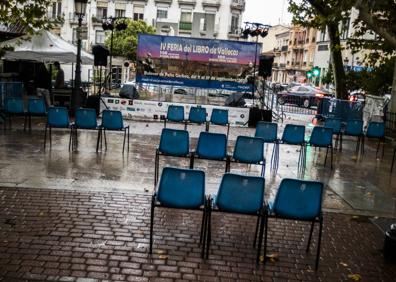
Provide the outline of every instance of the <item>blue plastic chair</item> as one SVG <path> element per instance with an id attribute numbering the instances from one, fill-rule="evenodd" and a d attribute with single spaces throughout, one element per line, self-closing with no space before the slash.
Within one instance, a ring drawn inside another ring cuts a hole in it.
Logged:
<path id="1" fill-rule="evenodd" d="M 264 197 L 265 181 L 263 177 L 249 176 L 229 173 L 225 173 L 222 178 L 218 193 L 214 199 L 212 207 L 213 211 L 250 215 L 257 217 L 257 222 L 254 239 L 254 247 L 255 245 L 259 226 L 260 226 L 260 230 L 258 238 L 258 244 L 256 262 L 258 265 L 261 250 L 266 210 L 264 204 Z M 211 236 L 211 211 L 209 211 L 208 218 L 207 239 L 206 248 L 207 246 L 206 255 L 208 259 Z"/>
<path id="2" fill-rule="evenodd" d="M 212 111 L 209 124 L 207 122 L 206 131 L 209 131 L 209 125 L 211 124 L 223 126 L 227 126 L 227 137 L 228 139 L 230 125 L 228 117 L 228 110 L 214 108 Z"/>
<path id="3" fill-rule="evenodd" d="M 188 123 L 205 124 L 206 122 L 206 108 L 202 107 L 191 107 L 189 112 Z"/>
<path id="4" fill-rule="evenodd" d="M 31 130 L 31 119 L 33 116 L 36 117 L 42 117 L 47 115 L 47 111 L 45 102 L 43 98 L 31 97 L 29 97 L 28 102 L 27 112 L 27 116 L 29 120 L 29 130 Z"/>
<path id="5" fill-rule="evenodd" d="M 127 137 L 127 150 L 129 153 L 129 135 L 130 131 L 129 126 L 124 126 L 123 118 L 122 115 L 121 111 L 109 110 L 104 110 L 102 113 L 102 122 L 99 128 L 97 142 L 97 147 L 96 151 L 100 150 L 99 149 L 99 143 L 102 148 L 102 132 L 103 132 L 105 143 L 105 147 L 107 150 L 107 144 L 106 131 L 123 131 L 124 133 L 123 144 L 123 153 L 124 153 L 126 137 Z"/>
<path id="6" fill-rule="evenodd" d="M 227 137 L 225 134 L 205 132 L 201 132 L 198 139 L 197 146 L 195 151 L 191 152 L 190 161 L 190 168 L 194 168 L 194 162 L 196 158 L 202 159 L 222 161 L 225 161 L 225 171 L 228 171 L 228 167 L 229 163 L 227 153 Z"/>
<path id="7" fill-rule="evenodd" d="M 332 143 L 333 133 L 333 129 L 331 128 L 317 126 L 315 127 L 314 127 L 311 134 L 310 139 L 307 145 L 314 147 L 322 148 L 326 148 L 326 154 L 325 158 L 324 165 L 326 165 L 327 158 L 329 149 L 330 149 L 331 155 L 331 170 L 333 167 L 333 148 Z"/>
<path id="8" fill-rule="evenodd" d="M 154 215 L 155 207 L 161 207 L 190 210 L 197 210 L 202 211 L 202 222 L 200 236 L 200 242 L 203 242 L 201 252 L 201 257 L 204 258 L 205 247 L 208 221 L 208 207 L 205 195 L 205 175 L 203 171 L 198 170 L 174 168 L 170 167 L 165 167 L 162 172 L 161 178 L 157 189 L 152 196 L 150 220 L 150 242 L 149 253 L 152 254 L 153 237 Z"/>
<path id="9" fill-rule="evenodd" d="M 346 122 L 345 129 L 343 133 L 343 135 L 348 136 L 357 137 L 356 150 L 357 155 L 359 152 L 359 147 L 361 151 L 363 154 L 363 149 L 362 142 L 364 142 L 363 137 L 364 137 L 363 132 L 363 122 L 364 121 L 355 119 L 356 120 L 349 120 Z M 342 144 L 343 140 L 341 142 L 341 147 L 342 149 Z"/>
<path id="10" fill-rule="evenodd" d="M 273 123 L 269 122 L 259 121 L 257 124 L 255 133 L 255 137 L 258 137 L 263 139 L 265 143 L 274 143 L 271 158 L 271 170 L 273 169 L 276 171 L 278 167 L 279 161 L 278 163 L 279 157 L 279 141 L 277 135 L 278 127 L 277 123 Z"/>
<path id="11" fill-rule="evenodd" d="M 269 205 L 269 212 L 268 216 L 299 221 L 307 221 L 311 223 L 310 233 L 306 250 L 307 253 L 309 251 L 314 225 L 317 221 L 319 224 L 319 235 L 316 258 L 315 268 L 317 271 L 319 262 L 323 220 L 322 213 L 322 198 L 324 186 L 322 182 L 285 178 L 281 182 L 273 203 Z M 264 261 L 266 258 L 268 225 L 268 221 L 266 216 L 264 239 Z"/>
<path id="12" fill-rule="evenodd" d="M 26 129 L 26 115 L 24 102 L 22 97 L 6 97 L 5 100 L 4 105 L 5 119 L 8 119 L 9 128 L 11 129 L 11 118 L 14 116 L 21 116 L 25 117 L 24 128 L 25 131 Z M 4 128 L 6 128 L 6 122 L 4 122 Z"/>
<path id="13" fill-rule="evenodd" d="M 264 146 L 264 140 L 260 138 L 244 136 L 238 136 L 235 144 L 232 159 L 231 157 L 230 162 L 244 163 L 249 164 L 260 165 L 262 166 L 261 171 L 261 177 L 264 177 L 265 173 L 265 169 Z"/>
<path id="14" fill-rule="evenodd" d="M 160 155 L 169 156 L 190 158 L 189 145 L 189 135 L 188 131 L 184 130 L 171 129 L 167 128 L 163 128 L 161 134 L 159 146 L 156 150 L 155 162 L 155 166 L 154 185 L 156 185 L 158 180 L 159 174 L 159 159 Z"/>
<path id="15" fill-rule="evenodd" d="M 280 139 L 281 144 L 298 145 L 300 146 L 300 150 L 298 164 L 299 171 L 302 172 L 305 168 L 306 151 L 305 136 L 305 126 L 300 125 L 286 124 L 282 137 L 281 141 Z"/>
<path id="16" fill-rule="evenodd" d="M 187 123 L 186 123 L 184 115 L 184 106 L 170 105 L 168 107 L 166 119 L 165 117 L 164 122 L 164 128 L 166 128 L 167 121 L 182 123 L 184 123 L 184 129 L 186 130 Z"/>
<path id="17" fill-rule="evenodd" d="M 378 154 L 380 147 L 381 142 L 382 144 L 382 158 L 384 154 L 385 138 L 385 123 L 383 122 L 373 122 L 373 121 L 368 123 L 368 125 L 365 136 L 368 138 L 374 139 L 378 139 L 377 149 L 376 152 L 376 156 L 378 156 Z M 363 153 L 364 151 L 364 137 L 363 139 Z"/>
<path id="18" fill-rule="evenodd" d="M 93 130 L 99 130 L 98 124 L 97 123 L 96 110 L 91 108 L 80 108 L 75 110 L 75 120 L 73 125 L 72 123 L 73 133 L 73 137 L 75 138 L 75 142 L 76 148 L 78 145 L 78 129 Z"/>
<path id="19" fill-rule="evenodd" d="M 333 131 L 333 135 L 336 135 L 335 145 L 334 148 L 337 148 L 339 143 L 340 145 L 342 142 L 342 120 L 339 118 L 326 118 L 325 120 L 324 127 L 331 128 Z M 342 149 L 341 146 L 340 149 Z"/>
<path id="20" fill-rule="evenodd" d="M 72 130 L 71 125 L 69 121 L 68 109 L 65 107 L 49 107 L 48 109 L 46 126 L 45 127 L 44 144 L 44 148 L 46 147 L 47 133 L 48 128 L 49 130 L 49 136 L 50 146 L 52 146 L 52 128 L 64 128 L 62 129 L 70 128 L 70 130 Z M 71 144 L 72 140 L 71 137 L 72 135 L 70 133 L 69 144 L 69 151 L 70 149 Z"/>

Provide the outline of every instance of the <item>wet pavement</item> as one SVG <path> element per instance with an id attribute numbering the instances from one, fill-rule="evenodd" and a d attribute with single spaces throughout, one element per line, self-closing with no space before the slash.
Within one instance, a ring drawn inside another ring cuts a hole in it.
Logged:
<path id="1" fill-rule="evenodd" d="M 385 262 L 382 256 L 383 232 L 369 221 L 396 217 L 396 172 L 390 174 L 391 146 L 387 144 L 384 157 L 377 160 L 375 154 L 376 144 L 367 141 L 364 156 L 356 156 L 354 139 L 345 138 L 343 152 L 335 151 L 334 170 L 323 166 L 325 150 L 307 149 L 307 167 L 302 178 L 322 180 L 326 185 L 324 204 L 324 235 L 319 272 L 313 270 L 316 233 L 312 253 L 306 254 L 304 250 L 309 230 L 308 224 L 275 219 L 269 221 L 269 252 L 273 258 L 265 265 L 254 266 L 255 251 L 252 246 L 255 220 L 244 216 L 217 214 L 213 216 L 213 242 L 210 259 L 206 261 L 199 259 L 199 237 L 200 215 L 195 212 L 183 212 L 164 209 L 158 210 L 155 228 L 154 256 L 147 255 L 150 194 L 153 190 L 154 162 L 155 151 L 163 124 L 158 122 L 128 121 L 131 128 L 130 153 L 122 153 L 122 133 L 108 132 L 108 150 L 96 153 L 96 131 L 79 131 L 79 149 L 73 153 L 68 151 L 69 131 L 54 129 L 52 147 L 43 148 L 44 120 L 37 120 L 31 133 L 23 131 L 23 120 L 13 122 L 13 129 L 0 132 L 0 281 L 190 281 L 351 281 L 360 277 L 362 281 L 393 281 L 396 274 L 395 264 Z M 266 176 L 266 199 L 273 197 L 282 178 L 299 177 L 297 167 L 299 147 L 281 144 L 279 170 L 275 173 L 271 172 L 267 163 Z M 224 162 L 196 160 L 196 167 L 206 172 L 207 193 L 216 193 L 224 170 Z M 229 153 L 238 135 L 254 135 L 254 129 L 230 127 Z M 261 167 L 233 164 L 230 171 L 259 175 Z M 160 166 L 168 165 L 187 167 L 190 162 L 181 158 L 161 157 Z M 313 126 L 308 116 L 287 120 L 279 129 L 279 138 L 286 122 L 307 125 L 307 139 Z M 188 126 L 191 139 L 190 148 L 194 148 L 200 131 L 204 130 L 204 126 Z M 267 145 L 265 151 L 267 160 L 271 159 L 272 145 Z M 213 126 L 210 131 L 226 133 L 226 128 Z M 173 128 L 184 128 L 179 124 L 169 124 Z"/>

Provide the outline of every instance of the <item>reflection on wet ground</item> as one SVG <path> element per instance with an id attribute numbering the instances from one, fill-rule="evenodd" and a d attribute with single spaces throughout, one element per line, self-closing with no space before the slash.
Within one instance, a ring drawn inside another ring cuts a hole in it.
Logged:
<path id="1" fill-rule="evenodd" d="M 159 137 L 163 124 L 158 122 L 127 121 L 131 127 L 131 140 L 129 154 L 122 154 L 122 133 L 108 132 L 108 150 L 96 153 L 96 145 L 97 131 L 79 131 L 79 146 L 76 152 L 68 152 L 69 131 L 54 130 L 52 148 L 43 149 L 44 120 L 35 124 L 32 133 L 23 132 L 23 121 L 19 120 L 13 123 L 13 129 L 0 132 L 0 186 L 12 187 L 116 191 L 122 189 L 144 191 L 148 192 L 153 190 L 154 160 L 155 148 L 159 142 Z M 366 150 L 364 156 L 355 156 L 355 139 L 346 138 L 342 152 L 335 150 L 334 169 L 330 171 L 330 166 L 323 167 L 325 150 L 307 148 L 307 166 L 303 178 L 324 181 L 327 185 L 324 205 L 325 209 L 339 212 L 396 217 L 396 172 L 390 174 L 390 166 L 392 150 L 391 145 L 387 144 L 384 157 L 378 160 L 375 155 L 375 145 L 372 141 L 366 142 Z M 270 171 L 269 166 L 272 150 L 272 144 L 265 146 L 265 155 L 267 160 L 266 179 L 266 193 L 268 197 L 273 196 L 282 178 L 289 177 L 293 178 L 298 177 L 297 170 L 299 146 L 280 145 L 280 164 L 276 174 Z M 224 168 L 224 163 L 215 161 L 197 160 L 195 165 L 206 172 L 207 193 L 216 193 Z M 229 139 L 229 151 L 231 152 L 237 135 L 254 135 L 254 128 L 231 127 Z M 260 175 L 260 167 L 232 163 L 231 171 L 256 175 Z M 160 167 L 166 165 L 187 167 L 189 163 L 187 159 L 164 157 L 160 157 Z M 190 148 L 194 149 L 199 132 L 204 131 L 204 126 L 190 125 L 188 127 L 191 139 Z M 297 121 L 288 120 L 283 125 L 279 125 L 279 138 L 286 123 L 301 123 L 307 125 L 306 138 L 309 137 L 312 126 L 308 118 Z M 210 131 L 226 132 L 226 128 L 213 126 Z M 170 123 L 169 127 L 182 129 L 183 125 Z"/>

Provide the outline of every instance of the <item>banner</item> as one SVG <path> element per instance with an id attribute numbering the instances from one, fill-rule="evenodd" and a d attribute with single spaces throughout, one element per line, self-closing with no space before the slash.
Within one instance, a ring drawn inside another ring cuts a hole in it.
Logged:
<path id="1" fill-rule="evenodd" d="M 170 36 L 153 35 L 139 34 L 138 38 L 137 57 L 137 71 L 136 80 L 138 83 L 157 84 L 203 88 L 212 88 L 243 92 L 250 92 L 252 85 L 247 83 L 248 77 L 252 76 L 254 71 L 254 64 L 259 62 L 258 54 L 261 54 L 261 44 L 249 42 L 245 42 L 222 40 L 204 39 Z M 256 64 L 256 72 L 259 70 Z"/>

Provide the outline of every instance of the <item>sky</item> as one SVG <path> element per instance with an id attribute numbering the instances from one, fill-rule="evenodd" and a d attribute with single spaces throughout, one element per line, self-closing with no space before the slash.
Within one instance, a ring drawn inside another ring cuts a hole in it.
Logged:
<path id="1" fill-rule="evenodd" d="M 288 4 L 288 0 L 245 0 L 246 2 L 245 10 L 243 14 L 242 22 L 256 22 L 264 24 L 275 25 L 279 23 L 286 24 L 290 24 L 292 16 L 287 10 Z"/>

